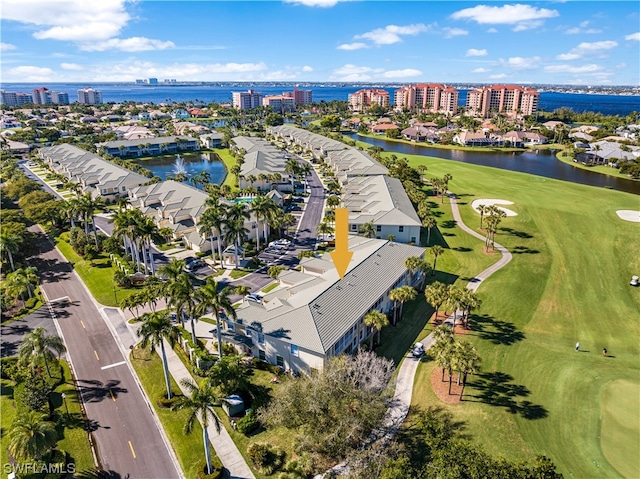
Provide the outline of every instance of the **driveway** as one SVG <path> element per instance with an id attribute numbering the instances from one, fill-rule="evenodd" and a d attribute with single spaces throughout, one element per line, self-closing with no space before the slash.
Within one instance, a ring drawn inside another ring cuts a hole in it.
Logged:
<path id="1" fill-rule="evenodd" d="M 48 335 L 56 335 L 57 331 L 54 324 L 47 307 L 43 306 L 34 312 L 22 318 L 0 326 L 0 357 L 16 356 L 18 347 L 25 335 L 40 327 L 46 330 Z"/>

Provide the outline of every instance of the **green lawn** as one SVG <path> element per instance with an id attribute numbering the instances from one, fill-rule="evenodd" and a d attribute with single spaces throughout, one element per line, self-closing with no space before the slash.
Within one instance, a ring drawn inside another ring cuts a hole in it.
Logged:
<path id="1" fill-rule="evenodd" d="M 605 165 L 585 165 L 579 162 L 574 162 L 572 156 L 564 156 L 561 151 L 556 154 L 557 159 L 564 163 L 569 164 L 577 168 L 591 171 L 606 175 L 613 176 L 626 179 L 633 179 L 628 175 L 620 172 L 619 169 L 610 167 Z"/>
<path id="2" fill-rule="evenodd" d="M 95 299 L 100 303 L 107 306 L 117 307 L 120 301 L 136 292 L 136 288 L 121 288 L 114 285 L 113 276 L 116 270 L 112 265 L 111 261 L 107 255 L 101 253 L 100 257 L 93 261 L 93 266 L 76 253 L 68 242 L 68 233 L 64 232 L 55 239 L 56 245 L 65 257 L 73 266 L 75 270 L 81 278 Z"/>
<path id="3" fill-rule="evenodd" d="M 197 468 L 205 459 L 202 438 L 202 428 L 199 422 L 195 424 L 192 431 L 189 435 L 184 435 L 183 428 L 189 412 L 185 411 L 172 411 L 167 408 L 159 408 L 156 401 L 162 394 L 166 394 L 166 390 L 161 359 L 156 353 L 151 354 L 148 349 L 144 350 L 136 348 L 134 352 L 134 357 L 131 361 L 150 401 L 156 412 L 179 461 L 181 467 L 186 477 L 191 478 L 195 477 Z M 179 387 L 172 378 L 172 391 L 179 392 Z M 211 448 L 212 457 L 216 452 Z"/>
<path id="4" fill-rule="evenodd" d="M 218 155 L 224 164 L 227 172 L 224 182 L 221 184 L 230 186 L 233 191 L 238 191 L 237 180 L 236 176 L 230 172 L 231 168 L 236 164 L 236 160 L 230 153 L 228 149 L 214 149 L 213 151 Z"/>
<path id="5" fill-rule="evenodd" d="M 614 212 L 619 209 L 638 209 L 638 197 L 630 194 L 456 162 L 406 155 L 413 167 L 421 163 L 428 166 L 429 175 L 454 175 L 448 187 L 460 197 L 462 218 L 468 226 L 479 228 L 479 217 L 469 206 L 475 198 L 500 198 L 515 202 L 510 206 L 519 216 L 504 218 L 495 240 L 515 253 L 512 262 L 487 280 L 478 291 L 483 303 L 481 310 L 471 319 L 475 329 L 465 337 L 475 344 L 483 360 L 484 376 L 472 376 L 467 398 L 461 405 L 446 406 L 467 422 L 468 431 L 491 452 L 513 458 L 523 458 L 538 454 L 548 455 L 566 477 L 620 477 L 633 469 L 631 457 L 613 453 L 637 441 L 637 430 L 627 429 L 601 435 L 601 417 L 611 422 L 623 411 L 629 417 L 635 417 L 626 409 L 611 410 L 608 389 L 614 381 L 622 381 L 626 391 L 637 391 L 640 384 L 640 322 L 634 320 L 640 310 L 640 289 L 628 287 L 631 274 L 640 270 L 640 247 L 637 224 L 620 220 Z M 486 259 L 464 259 L 485 254 L 474 248 L 472 252 L 449 250 L 437 261 L 444 269 L 460 277 L 479 272 Z M 423 407 L 438 402 L 429 389 L 430 364 L 422 363 L 415 383 L 413 405 Z M 441 229 L 448 244 L 464 234 L 457 227 Z M 416 308 L 413 321 L 423 321 L 424 308 Z M 580 341 L 583 352 L 574 352 L 575 341 Z M 604 358 L 601 353 L 603 346 L 608 349 L 610 357 Z"/>
<path id="6" fill-rule="evenodd" d="M 280 283 L 277 281 L 275 281 L 270 284 L 262 288 L 261 292 L 265 294 L 268 293 L 277 287 L 278 287 Z"/>

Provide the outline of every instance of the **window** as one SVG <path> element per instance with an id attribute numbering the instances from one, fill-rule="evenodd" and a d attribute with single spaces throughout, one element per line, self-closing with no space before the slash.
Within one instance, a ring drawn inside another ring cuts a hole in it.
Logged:
<path id="1" fill-rule="evenodd" d="M 351 230 L 354 231 L 358 230 L 357 229 L 357 225 L 356 224 L 352 224 L 351 226 Z"/>
<path id="2" fill-rule="evenodd" d="M 258 351 L 259 355 L 259 359 L 263 361 L 266 361 L 266 354 L 264 350 L 259 349 Z"/>
<path id="3" fill-rule="evenodd" d="M 282 356 L 276 355 L 276 362 L 277 366 L 284 368 L 284 359 Z"/>
<path id="4" fill-rule="evenodd" d="M 377 232 L 381 232 L 382 228 L 381 225 L 376 225 L 376 230 Z"/>
<path id="5" fill-rule="evenodd" d="M 297 345 L 291 344 L 291 355 L 295 357 L 299 357 L 299 348 Z"/>
<path id="6" fill-rule="evenodd" d="M 258 344 L 264 344 L 264 334 L 259 332 L 258 335 Z"/>
<path id="7" fill-rule="evenodd" d="M 124 186 L 122 186 L 121 189 L 121 191 L 126 191 L 126 187 Z"/>
<path id="8" fill-rule="evenodd" d="M 235 332 L 235 324 L 231 321 L 226 321 L 227 329 L 233 332 Z"/>

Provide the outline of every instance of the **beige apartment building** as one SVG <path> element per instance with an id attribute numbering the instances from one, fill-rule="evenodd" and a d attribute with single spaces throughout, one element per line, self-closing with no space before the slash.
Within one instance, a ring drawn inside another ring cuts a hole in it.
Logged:
<path id="1" fill-rule="evenodd" d="M 389 107 L 390 103 L 390 96 L 388 91 L 379 89 L 362 89 L 348 95 L 348 99 L 349 105 L 352 111 L 356 112 L 360 112 L 364 111 L 373 104 L 377 104 L 383 107 Z"/>
<path id="2" fill-rule="evenodd" d="M 434 113 L 444 113 L 448 115 L 453 115 L 457 113 L 459 93 L 454 87 L 441 84 L 417 84 L 415 85 L 408 85 L 395 90 L 394 95 L 394 106 L 396 110 L 407 110 Z"/>
<path id="3" fill-rule="evenodd" d="M 508 116 L 527 115 L 532 115 L 536 113 L 538 106 L 539 96 L 539 92 L 531 88 L 514 85 L 493 85 L 485 86 L 469 91 L 467 95 L 467 107 L 469 112 L 478 116 L 487 117 L 493 113 L 503 113 Z"/>

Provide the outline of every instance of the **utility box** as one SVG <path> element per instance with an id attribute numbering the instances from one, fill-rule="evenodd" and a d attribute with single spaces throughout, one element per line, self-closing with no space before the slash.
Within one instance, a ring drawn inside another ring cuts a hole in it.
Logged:
<path id="1" fill-rule="evenodd" d="M 231 395 L 226 397 L 222 404 L 222 407 L 229 417 L 234 417 L 241 416 L 245 409 L 243 400 L 240 396 L 236 395 Z"/>

